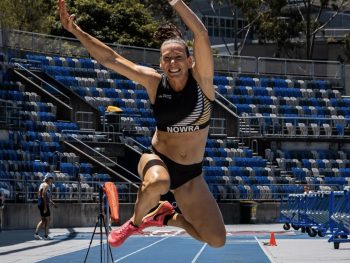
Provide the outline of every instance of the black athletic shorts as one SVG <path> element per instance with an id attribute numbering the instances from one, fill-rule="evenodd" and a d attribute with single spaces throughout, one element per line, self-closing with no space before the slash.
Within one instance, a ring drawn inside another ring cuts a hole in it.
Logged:
<path id="1" fill-rule="evenodd" d="M 194 178 L 201 175 L 202 173 L 202 162 L 189 165 L 178 164 L 159 152 L 153 147 L 150 153 L 153 153 L 159 156 L 162 161 L 164 162 L 169 173 L 171 182 L 170 189 L 173 190 L 183 185 Z"/>
<path id="2" fill-rule="evenodd" d="M 47 209 L 46 213 L 44 213 L 44 204 L 42 200 L 39 200 L 42 198 L 39 198 L 38 203 L 38 208 L 40 212 L 41 217 L 49 217 L 50 215 L 50 210 L 48 206 Z"/>

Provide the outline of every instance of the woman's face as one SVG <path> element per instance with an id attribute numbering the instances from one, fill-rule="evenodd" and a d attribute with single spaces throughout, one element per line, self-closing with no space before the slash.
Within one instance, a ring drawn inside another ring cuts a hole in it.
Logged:
<path id="1" fill-rule="evenodd" d="M 169 43 L 162 46 L 161 50 L 160 67 L 164 72 L 168 78 L 174 78 L 186 75 L 187 77 L 188 71 L 192 66 L 192 58 L 186 54 L 186 47 L 179 43 Z"/>

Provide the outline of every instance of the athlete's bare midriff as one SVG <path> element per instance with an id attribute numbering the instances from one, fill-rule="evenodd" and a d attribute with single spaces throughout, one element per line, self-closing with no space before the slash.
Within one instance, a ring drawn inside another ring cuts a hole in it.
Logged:
<path id="1" fill-rule="evenodd" d="M 156 131 L 152 139 L 152 144 L 155 149 L 166 156 L 173 161 L 178 163 L 187 165 L 202 162 L 205 150 L 206 140 L 208 135 L 209 127 L 206 128 L 198 131 L 192 132 L 176 133 L 172 133 L 164 132 L 157 130 Z"/>

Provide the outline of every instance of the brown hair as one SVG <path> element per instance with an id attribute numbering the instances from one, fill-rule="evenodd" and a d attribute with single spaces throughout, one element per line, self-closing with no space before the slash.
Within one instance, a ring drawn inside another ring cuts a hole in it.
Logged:
<path id="1" fill-rule="evenodd" d="M 173 24 L 171 23 L 166 23 L 168 24 L 161 25 L 154 34 L 154 38 L 159 41 L 162 42 L 161 48 L 165 45 L 171 43 L 178 43 L 184 46 L 186 50 L 186 56 L 190 56 L 189 48 L 188 47 L 185 41 L 183 40 L 181 31 Z"/>

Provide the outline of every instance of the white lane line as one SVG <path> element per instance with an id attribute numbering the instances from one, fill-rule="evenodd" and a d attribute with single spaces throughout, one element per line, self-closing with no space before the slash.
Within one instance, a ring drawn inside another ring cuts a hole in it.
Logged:
<path id="1" fill-rule="evenodd" d="M 196 261 L 199 257 L 207 245 L 206 243 L 205 243 L 200 250 L 196 255 L 195 257 L 191 262 L 191 263 L 195 263 Z"/>
<path id="2" fill-rule="evenodd" d="M 156 244 L 161 242 L 169 238 L 177 235 L 183 231 L 184 230 L 180 230 L 178 231 L 172 235 L 170 236 L 168 236 L 149 245 L 133 252 L 122 257 L 117 260 L 113 261 L 115 262 L 119 262 L 124 259 L 128 257 L 141 251 L 153 246 Z"/>
<path id="3" fill-rule="evenodd" d="M 271 263 L 275 263 L 275 262 L 271 255 L 264 247 L 257 237 L 256 236 L 254 237 L 255 239 L 258 243 L 260 247 L 266 256 L 267 256 Z"/>

